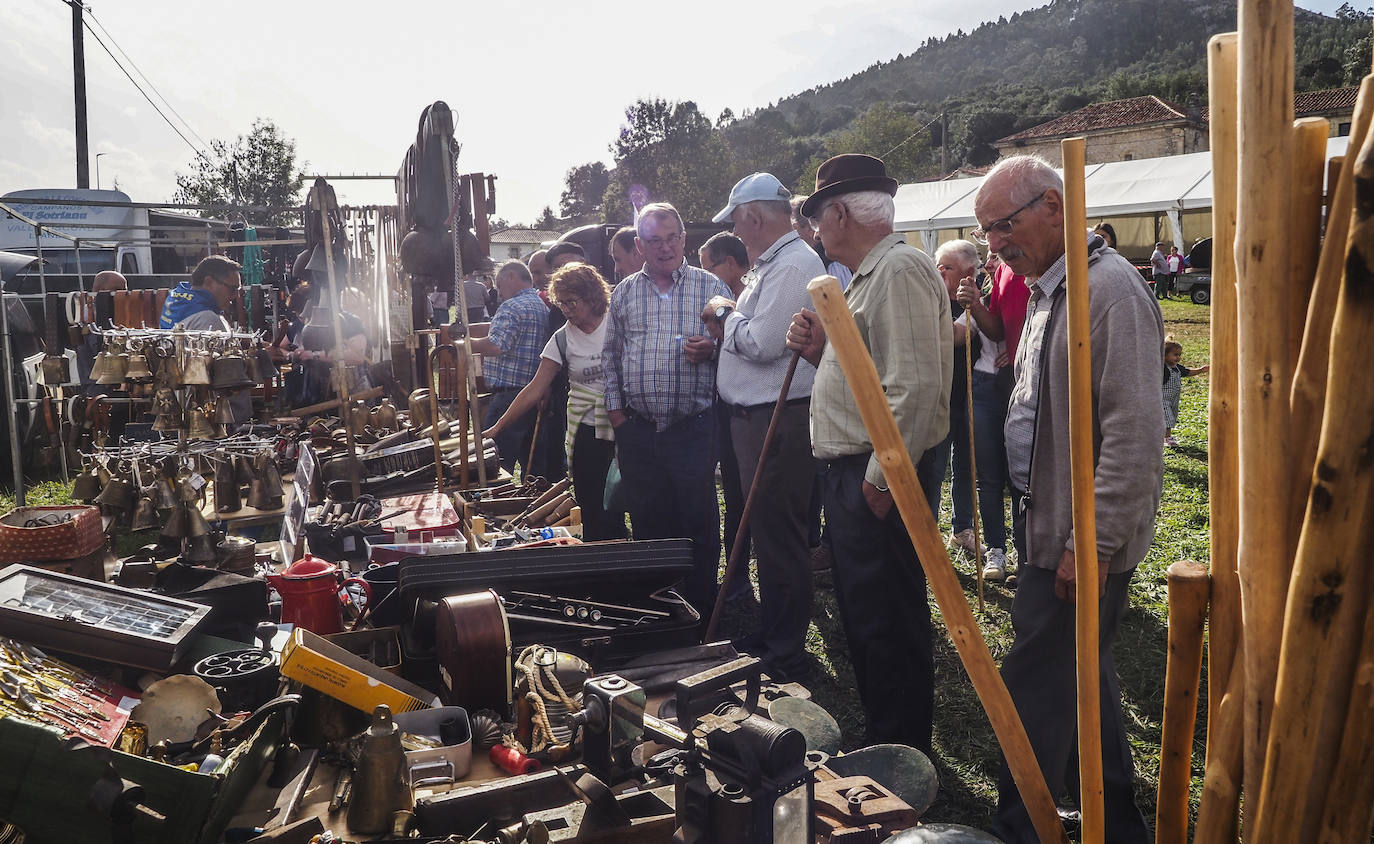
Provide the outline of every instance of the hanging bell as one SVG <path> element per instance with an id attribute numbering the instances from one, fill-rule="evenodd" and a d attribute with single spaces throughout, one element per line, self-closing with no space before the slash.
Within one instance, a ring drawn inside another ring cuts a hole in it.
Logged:
<path id="1" fill-rule="evenodd" d="M 258 459 L 257 474 L 267 482 L 269 492 L 275 496 L 278 502 L 276 506 L 281 506 L 283 483 L 277 464 L 270 454 L 263 453 Z"/>
<path id="2" fill-rule="evenodd" d="M 179 503 L 174 507 L 168 520 L 163 526 L 160 532 L 160 540 L 179 540 L 188 536 L 188 507 L 183 501 Z"/>
<path id="3" fill-rule="evenodd" d="M 207 533 L 203 535 L 192 537 L 185 551 L 181 556 L 181 560 L 187 563 L 200 565 L 217 563 L 218 557 L 214 538 L 211 534 Z"/>
<path id="4" fill-rule="evenodd" d="M 175 431 L 181 429 L 181 415 L 175 407 L 171 406 L 165 406 L 159 409 L 156 417 L 152 425 L 152 429 L 156 431 Z"/>
<path id="5" fill-rule="evenodd" d="M 236 480 L 240 487 L 246 486 L 251 484 L 255 478 L 255 474 L 253 468 L 250 458 L 242 455 L 234 456 Z"/>
<path id="6" fill-rule="evenodd" d="M 200 385 L 207 385 L 211 384 L 208 354 L 197 351 L 190 351 L 182 368 L 182 384 L 187 386 Z"/>
<path id="7" fill-rule="evenodd" d="M 129 363 L 129 355 L 123 352 L 116 354 L 108 354 L 105 367 L 96 383 L 103 385 L 121 384 L 125 379 Z"/>
<path id="8" fill-rule="evenodd" d="M 183 387 L 184 380 L 179 356 L 174 352 L 162 359 L 157 371 L 157 381 L 159 385 L 174 388 Z"/>
<path id="9" fill-rule="evenodd" d="M 234 512 L 242 508 L 240 492 L 232 459 L 228 458 L 217 462 L 214 474 L 214 495 L 217 512 L 222 513 Z"/>
<path id="10" fill-rule="evenodd" d="M 229 398 L 226 396 L 221 396 L 216 400 L 212 420 L 215 424 L 220 425 L 232 424 L 235 420 Z"/>
<path id="11" fill-rule="evenodd" d="M 117 510 L 126 511 L 132 508 L 134 503 L 132 486 L 130 482 L 121 477 L 113 476 L 95 499 L 95 502 L 105 507 Z"/>
<path id="12" fill-rule="evenodd" d="M 217 389 L 227 389 L 249 386 L 255 383 L 248 377 L 245 360 L 242 356 L 222 356 L 211 362 L 211 386 Z"/>
<path id="13" fill-rule="evenodd" d="M 89 376 L 92 383 L 102 383 L 98 380 L 104 373 L 107 368 L 109 356 L 108 352 L 102 349 L 95 357 Z"/>
<path id="14" fill-rule="evenodd" d="M 216 439 L 216 430 L 210 423 L 206 413 L 202 408 L 192 408 L 188 415 L 188 430 L 187 435 L 189 439 L 198 440 Z"/>
<path id="15" fill-rule="evenodd" d="M 150 486 L 145 492 L 144 496 L 139 500 L 132 518 L 131 530 L 138 531 L 159 527 L 159 520 L 155 503 L 152 497 L 153 490 Z"/>
<path id="16" fill-rule="evenodd" d="M 40 363 L 39 372 L 41 383 L 48 386 L 59 386 L 66 383 L 70 380 L 69 358 L 61 355 L 46 355 Z"/>
<path id="17" fill-rule="evenodd" d="M 92 471 L 89 465 L 86 465 L 73 483 L 72 494 L 73 499 L 84 503 L 88 503 L 101 493 L 101 485 L 98 479 Z"/>
<path id="18" fill-rule="evenodd" d="M 125 376 L 126 380 L 131 380 L 138 381 L 153 379 L 153 373 L 150 369 L 145 355 L 141 353 L 137 353 L 130 356 Z"/>
<path id="19" fill-rule="evenodd" d="M 256 462 L 256 475 L 251 484 L 247 505 L 260 510 L 275 510 L 283 506 L 283 495 L 280 475 L 273 460 L 265 455 L 259 457 Z"/>
<path id="20" fill-rule="evenodd" d="M 186 509 L 187 517 L 186 528 L 188 537 L 194 538 L 206 535 L 211 532 L 211 526 L 199 509 L 194 505 L 188 505 Z"/>
<path id="21" fill-rule="evenodd" d="M 364 400 L 357 400 L 352 405 L 349 412 L 349 426 L 355 436 L 363 434 L 371 423 L 371 414 Z"/>
<path id="22" fill-rule="evenodd" d="M 174 508 L 180 503 L 179 499 L 175 493 L 170 482 L 165 479 L 159 478 L 154 485 L 157 508 L 160 510 L 166 510 Z"/>

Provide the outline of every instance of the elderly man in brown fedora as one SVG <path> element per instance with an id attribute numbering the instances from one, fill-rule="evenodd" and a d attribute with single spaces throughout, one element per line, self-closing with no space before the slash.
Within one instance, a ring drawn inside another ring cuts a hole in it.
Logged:
<path id="1" fill-rule="evenodd" d="M 810 427 L 814 455 L 825 463 L 824 507 L 834 549 L 834 582 L 871 743 L 904 743 L 931 753 L 934 672 L 931 624 L 923 573 L 833 348 L 828 347 L 818 316 L 805 309 L 794 317 L 787 344 L 818 368 L 812 392 Z M 953 354 L 949 296 L 931 258 L 893 231 L 895 182 L 879 158 L 849 153 L 826 160 L 817 171 L 816 189 L 800 209 L 820 235 L 829 256 L 854 271 L 845 298 L 873 359 L 908 452 L 924 484 L 941 482 L 927 477 L 934 455 L 926 453 L 946 436 L 949 425 L 949 401 Z"/>

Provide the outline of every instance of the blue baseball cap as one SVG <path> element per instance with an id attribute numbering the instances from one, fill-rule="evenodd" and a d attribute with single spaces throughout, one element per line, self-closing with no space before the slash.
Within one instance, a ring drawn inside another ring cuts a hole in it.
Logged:
<path id="1" fill-rule="evenodd" d="M 790 200 L 792 193 L 772 174 L 761 172 L 754 173 L 739 180 L 731 190 L 727 206 L 712 218 L 712 222 L 719 223 L 729 221 L 737 207 L 746 203 L 765 200 L 780 201 Z"/>

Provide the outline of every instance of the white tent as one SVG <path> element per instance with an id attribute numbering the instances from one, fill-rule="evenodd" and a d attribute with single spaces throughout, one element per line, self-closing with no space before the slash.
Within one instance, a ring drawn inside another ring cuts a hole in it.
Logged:
<path id="1" fill-rule="evenodd" d="M 1148 214 L 1166 213 L 1173 229 L 1175 243 L 1183 243 L 1180 213 L 1186 210 L 1206 210 L 1212 207 L 1211 152 L 1191 154 L 1090 165 L 1086 166 L 1085 187 L 1087 215 L 1090 219 Z M 971 227 L 977 224 L 973 210 L 975 193 L 984 181 L 982 177 L 901 185 L 896 196 L 895 230 L 921 233 L 926 250 L 933 253 L 939 230 Z M 1348 146 L 1348 136 L 1328 139 L 1327 158 L 1344 155 Z"/>

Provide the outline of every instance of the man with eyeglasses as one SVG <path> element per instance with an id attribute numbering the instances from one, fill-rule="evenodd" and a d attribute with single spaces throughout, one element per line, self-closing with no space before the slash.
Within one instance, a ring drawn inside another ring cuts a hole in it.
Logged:
<path id="1" fill-rule="evenodd" d="M 241 295 L 241 265 L 226 256 L 212 255 L 201 260 L 193 271 L 189 282 L 182 282 L 168 294 L 158 325 L 164 329 L 179 328 L 195 331 L 231 331 L 231 325 L 225 315 Z M 252 400 L 250 390 L 242 389 L 230 395 L 230 406 L 235 423 L 247 422 L 252 416 Z"/>
<path id="2" fill-rule="evenodd" d="M 1014 271 L 1026 276 L 1030 295 L 1016 362 L 1016 379 L 1004 429 L 1018 546 L 1027 550 L 1019 565 L 1019 585 L 1011 612 L 1016 641 L 1003 661 L 1002 676 L 1018 710 L 1051 793 L 1058 799 L 1076 779 L 1075 608 L 1076 591 L 1068 412 L 1068 344 L 1065 300 L 1064 205 L 1062 180 L 1050 165 L 1034 156 L 1016 156 L 999 162 L 977 191 L 974 208 L 981 227 L 973 232 Z M 1122 718 L 1121 693 L 1110 649 L 1126 605 L 1130 577 L 1150 546 L 1162 488 L 1163 416 L 1159 409 L 1163 327 L 1160 311 L 1131 264 L 1106 245 L 1100 234 L 1076 233 L 1088 240 L 1096 513 L 1101 685 L 1102 761 L 1107 841 L 1139 844 L 1150 838 L 1133 797 L 1134 770 Z M 1038 841 L 1006 763 L 1002 763 L 995 833 L 1009 844 Z"/>
<path id="3" fill-rule="evenodd" d="M 726 207 L 712 218 L 715 223 L 729 222 L 747 249 L 751 269 L 737 298 L 713 298 L 700 316 L 721 347 L 717 383 L 720 398 L 728 406 L 731 437 L 741 477 L 746 487 L 753 482 L 770 425 L 775 432 L 752 510 L 752 535 L 758 566 L 760 602 L 756 654 L 762 658 L 769 675 L 781 681 L 806 681 L 811 671 L 804 644 L 811 611 L 811 571 L 806 521 L 815 471 L 808 428 L 811 387 L 815 372 L 810 364 L 796 367 L 784 405 L 774 420 L 774 410 L 792 357 L 786 347 L 786 334 L 793 314 L 810 303 L 806 285 L 825 270 L 817 254 L 791 227 L 790 192 L 770 173 L 754 173 L 740 180 L 731 191 Z"/>
<path id="4" fill-rule="evenodd" d="M 814 456 L 825 461 L 824 508 L 833 548 L 833 580 L 866 722 L 866 743 L 904 743 L 931 754 L 934 695 L 933 639 L 925 578 L 910 537 L 896 509 L 884 474 L 842 369 L 816 314 L 806 309 L 794 315 L 786 343 L 817 367 L 810 406 L 810 430 Z M 929 472 L 935 447 L 948 433 L 953 332 L 949 297 L 932 260 L 894 231 L 896 180 L 889 177 L 881 159 L 847 153 L 827 160 L 817 169 L 816 190 L 800 209 L 819 231 L 829 257 L 851 268 L 854 274 L 845 298 L 875 365 L 910 457 L 919 474 Z"/>
<path id="5" fill-rule="evenodd" d="M 693 540 L 694 572 L 685 579 L 684 598 L 707 614 L 715 599 L 720 552 L 720 521 L 715 489 L 714 344 L 704 333 L 700 315 L 712 296 L 729 296 L 729 290 L 715 275 L 686 263 L 684 228 L 678 211 L 666 202 L 643 206 L 637 224 L 637 247 L 645 259 L 644 268 L 618 284 L 611 297 L 603 358 L 606 374 L 605 406 L 616 433 L 617 455 L 636 539 L 686 537 Z"/>

